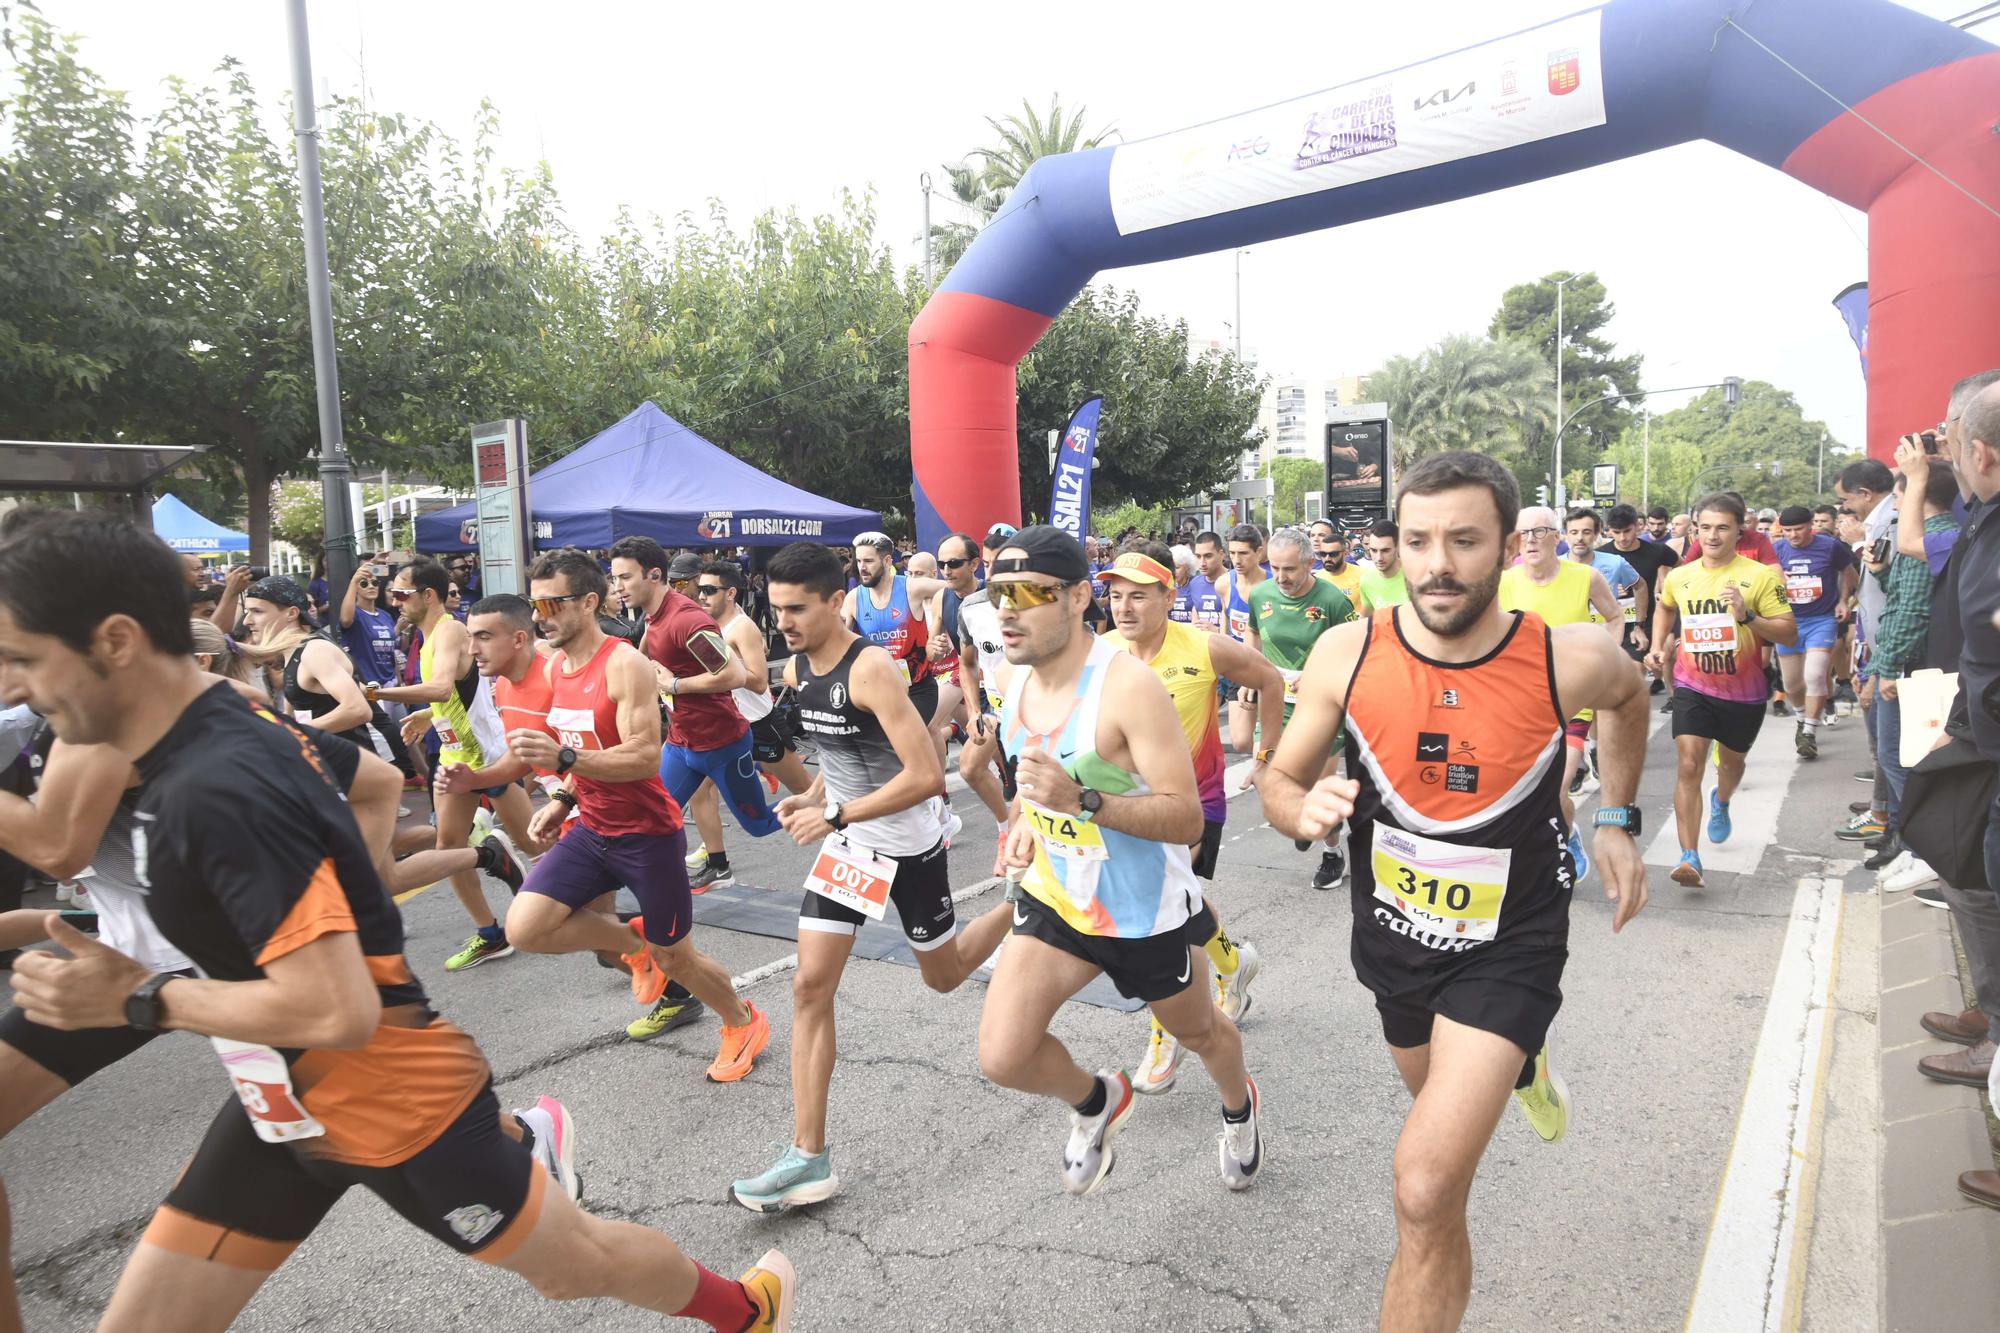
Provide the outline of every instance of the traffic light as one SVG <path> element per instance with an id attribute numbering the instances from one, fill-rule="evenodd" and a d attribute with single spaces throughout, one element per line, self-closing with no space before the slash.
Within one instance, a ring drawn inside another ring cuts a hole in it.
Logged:
<path id="1" fill-rule="evenodd" d="M 1546 507 L 1548 504 L 1548 497 L 1549 489 L 1546 484 L 1537 485 L 1536 494 L 1536 505 Z"/>

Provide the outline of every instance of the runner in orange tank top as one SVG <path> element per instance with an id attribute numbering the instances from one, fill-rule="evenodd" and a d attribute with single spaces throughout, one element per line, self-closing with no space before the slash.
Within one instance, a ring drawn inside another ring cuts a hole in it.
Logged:
<path id="1" fill-rule="evenodd" d="M 1296 707 L 1260 784 L 1267 818 L 1285 835 L 1318 840 L 1351 823 L 1353 960 L 1358 978 L 1373 992 L 1391 1054 L 1415 1100 L 1395 1152 L 1394 1183 L 1399 1245 L 1385 1283 L 1380 1323 L 1384 1330 L 1456 1328 L 1463 1317 L 1472 1274 L 1465 1208 L 1475 1170 L 1511 1093 L 1542 1140 L 1561 1139 L 1570 1120 L 1570 1095 L 1550 1062 L 1550 1026 L 1560 1005 L 1574 873 L 1560 794 L 1566 718 L 1588 706 L 1600 719 L 1603 796 L 1594 848 L 1617 932 L 1647 901 L 1635 794 L 1647 737 L 1647 695 L 1638 668 L 1597 625 L 1549 626 L 1533 613 L 1503 611 L 1496 599 L 1503 569 L 1517 550 L 1518 489 L 1509 471 L 1484 455 L 1452 452 L 1425 457 L 1400 483 L 1395 516 L 1411 602 L 1329 631 L 1317 642 L 1298 686 Z M 1344 723 L 1353 746 L 1355 779 L 1321 777 L 1323 760 Z"/>

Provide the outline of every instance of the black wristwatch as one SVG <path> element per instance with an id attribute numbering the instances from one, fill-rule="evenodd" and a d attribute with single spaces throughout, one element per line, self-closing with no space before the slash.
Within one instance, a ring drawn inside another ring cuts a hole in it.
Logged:
<path id="1" fill-rule="evenodd" d="M 159 993 L 167 983 L 178 978 L 175 974 L 163 972 L 150 976 L 131 992 L 124 1004 L 125 1020 L 133 1028 L 146 1032 L 158 1032 L 162 1030 L 163 1014 Z"/>
<path id="2" fill-rule="evenodd" d="M 848 826 L 843 811 L 842 803 L 828 803 L 823 812 L 823 816 L 827 824 L 835 831 L 842 831 Z"/>
<path id="3" fill-rule="evenodd" d="M 1598 808 L 1593 816 L 1593 827 L 1609 827 L 1622 829 L 1635 838 L 1642 832 L 1642 813 L 1639 806 L 1632 804 L 1620 806 Z"/>
<path id="4" fill-rule="evenodd" d="M 1086 787 L 1080 790 L 1078 801 L 1081 812 L 1086 819 L 1092 819 L 1101 812 L 1103 801 L 1103 793 Z"/>
<path id="5" fill-rule="evenodd" d="M 573 748 L 566 746 L 559 749 L 555 771 L 557 776 L 566 776 L 576 763 L 578 758 L 577 751 Z"/>

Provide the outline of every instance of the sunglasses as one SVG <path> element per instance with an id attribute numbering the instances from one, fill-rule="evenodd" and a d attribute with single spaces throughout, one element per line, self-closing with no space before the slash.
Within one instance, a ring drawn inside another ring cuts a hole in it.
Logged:
<path id="1" fill-rule="evenodd" d="M 939 560 L 940 567 L 949 570 L 957 570 L 975 562 L 970 558 L 957 558 Z"/>
<path id="2" fill-rule="evenodd" d="M 552 618 L 562 604 L 580 599 L 584 594 L 569 594 L 552 597 L 535 597 L 531 599 L 531 609 L 536 617 L 544 619 Z"/>
<path id="3" fill-rule="evenodd" d="M 990 586 L 992 599 L 1001 609 L 1024 610 L 1054 603 L 1060 595 L 1076 585 L 1074 581 L 1048 585 L 1044 585 L 1021 581 L 1007 581 Z"/>
<path id="4" fill-rule="evenodd" d="M 415 594 L 416 588 L 405 588 L 391 587 L 387 590 L 391 599 L 399 601 L 407 599 Z"/>
<path id="5" fill-rule="evenodd" d="M 722 585 L 696 585 L 695 590 L 700 597 L 706 597 L 718 595 L 724 590 Z"/>

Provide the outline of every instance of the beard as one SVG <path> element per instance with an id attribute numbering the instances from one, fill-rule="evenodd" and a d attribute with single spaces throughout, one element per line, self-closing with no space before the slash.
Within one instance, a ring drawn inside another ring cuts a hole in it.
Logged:
<path id="1" fill-rule="evenodd" d="M 1488 575 L 1468 585 L 1441 575 L 1409 589 L 1411 608 L 1427 630 L 1441 638 L 1449 639 L 1458 637 L 1484 616 L 1496 597 L 1503 570 L 1498 564 Z M 1464 600 L 1457 609 L 1447 614 L 1439 614 L 1428 609 L 1423 602 L 1424 595 L 1433 592 L 1455 592 L 1463 594 Z"/>
<path id="2" fill-rule="evenodd" d="M 1026 637 L 1016 646 L 1003 646 L 1003 653 L 1010 665 L 1031 667 L 1059 654 L 1069 646 L 1078 626 L 1072 618 L 1064 616 L 1056 627 L 1040 635 Z"/>

